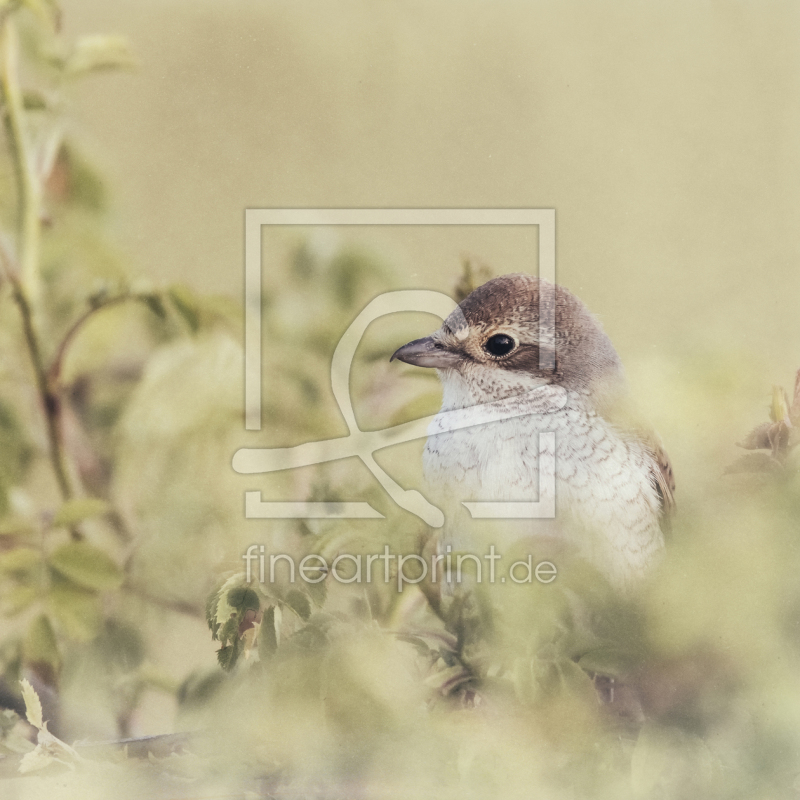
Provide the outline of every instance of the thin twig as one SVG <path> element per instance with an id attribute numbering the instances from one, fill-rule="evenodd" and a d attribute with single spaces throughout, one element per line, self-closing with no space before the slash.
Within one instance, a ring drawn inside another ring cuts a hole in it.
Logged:
<path id="1" fill-rule="evenodd" d="M 33 368 L 37 387 L 45 417 L 50 459 L 58 487 L 63 499 L 68 500 L 75 495 L 63 445 L 60 399 L 51 384 L 44 364 L 36 320 L 40 296 L 39 263 L 39 244 L 41 229 L 41 188 L 24 129 L 24 105 L 18 73 L 18 49 L 17 36 L 10 15 L 0 16 L 0 96 L 3 102 L 3 118 L 17 185 L 17 258 L 13 257 L 4 242 L 0 247 L 0 257 L 12 289 L 12 295 L 20 314 L 24 339 Z M 77 529 L 72 529 L 73 538 L 80 539 L 81 535 Z"/>
<path id="2" fill-rule="evenodd" d="M 41 226 L 41 185 L 36 170 L 35 162 L 24 128 L 24 101 L 18 74 L 18 46 L 17 35 L 12 18 L 5 16 L 0 27 L 0 92 L 4 105 L 4 123 L 11 153 L 17 188 L 17 215 L 18 237 L 17 246 L 20 264 L 20 280 L 29 306 L 35 313 L 40 301 L 39 250 Z"/>
<path id="3" fill-rule="evenodd" d="M 57 391 L 59 385 L 64 362 L 69 348 L 76 336 L 84 326 L 97 312 L 130 299 L 139 299 L 134 295 L 125 295 L 113 297 L 107 300 L 101 301 L 91 307 L 78 318 L 67 331 L 62 339 L 48 372 L 48 377 L 53 390 Z"/>
<path id="4" fill-rule="evenodd" d="M 61 426 L 60 399 L 53 389 L 48 377 L 35 328 L 32 310 L 18 276 L 16 265 L 5 243 L 0 240 L 0 262 L 11 287 L 13 299 L 19 309 L 25 342 L 34 372 L 37 388 L 43 408 L 47 432 L 51 464 L 63 499 L 67 500 L 74 496 L 74 492 L 64 450 Z"/>

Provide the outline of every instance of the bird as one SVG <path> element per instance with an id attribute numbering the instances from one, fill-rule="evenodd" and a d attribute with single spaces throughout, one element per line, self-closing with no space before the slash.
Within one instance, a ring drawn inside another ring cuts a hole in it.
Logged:
<path id="1" fill-rule="evenodd" d="M 638 585 L 660 559 L 675 506 L 675 482 L 671 463 L 657 434 L 636 412 L 621 361 L 602 325 L 578 297 L 565 288 L 526 274 L 507 274 L 488 281 L 471 292 L 433 334 L 410 342 L 397 349 L 390 359 L 436 370 L 443 388 L 442 405 L 429 428 L 423 456 L 424 475 L 428 485 L 456 507 L 469 500 L 536 501 L 549 484 L 554 486 L 556 515 L 554 520 L 513 520 L 514 529 L 560 541 L 623 593 Z M 509 409 L 509 418 L 484 423 L 476 412 L 474 426 L 448 429 L 447 412 L 485 408 L 487 403 Z M 540 480 L 539 435 L 555 432 L 552 481 Z M 444 523 L 452 528 L 468 528 L 469 522 L 462 507 L 460 523 Z"/>

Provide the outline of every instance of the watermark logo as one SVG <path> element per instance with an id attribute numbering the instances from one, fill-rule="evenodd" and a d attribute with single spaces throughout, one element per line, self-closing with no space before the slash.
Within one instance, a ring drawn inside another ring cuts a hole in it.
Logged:
<path id="1" fill-rule="evenodd" d="M 335 581 L 345 584 L 369 584 L 382 579 L 384 583 L 396 582 L 397 592 L 402 592 L 406 585 L 415 585 L 427 580 L 434 584 L 443 582 L 451 586 L 462 584 L 465 578 L 476 583 L 531 583 L 535 580 L 543 584 L 550 584 L 557 578 L 558 568 L 550 561 L 545 560 L 534 563 L 532 555 L 513 562 L 506 572 L 496 567 L 503 557 L 491 544 L 488 552 L 481 557 L 471 553 L 453 553 L 451 545 L 427 558 L 417 553 L 396 554 L 386 545 L 382 554 L 338 554 L 330 564 L 322 555 L 314 553 L 306 555 L 297 563 L 293 556 L 284 553 L 265 555 L 265 545 L 250 545 L 243 557 L 245 564 L 245 577 L 248 584 L 257 578 L 260 583 L 276 583 L 279 568 L 290 585 L 299 579 L 306 583 L 314 584 L 322 582 L 330 575 Z"/>
<path id="2" fill-rule="evenodd" d="M 444 523 L 444 514 L 416 490 L 404 489 L 375 462 L 374 454 L 378 449 L 424 437 L 435 418 L 437 434 L 530 414 L 533 407 L 538 414 L 555 412 L 566 403 L 566 392 L 549 389 L 546 398 L 539 388 L 508 401 L 489 403 L 463 410 L 449 411 L 377 431 L 362 431 L 356 422 L 349 391 L 350 370 L 358 344 L 370 323 L 387 314 L 413 311 L 430 313 L 444 319 L 461 311 L 450 296 L 424 289 L 388 292 L 375 298 L 353 321 L 337 345 L 331 364 L 331 383 L 334 396 L 348 427 L 349 435 L 287 448 L 241 448 L 233 457 L 233 469 L 240 474 L 266 473 L 323 463 L 357 455 L 397 505 L 422 519 L 428 525 L 439 529 Z M 262 357 L 261 352 L 261 297 L 262 225 L 536 225 L 539 229 L 539 276 L 545 281 L 540 292 L 540 342 L 553 341 L 555 322 L 554 286 L 555 282 L 555 213 L 553 209 L 250 209 L 246 211 L 245 318 L 245 421 L 247 430 L 261 430 Z M 486 519 L 554 518 L 555 514 L 555 432 L 539 433 L 539 501 L 526 502 L 463 502 L 472 517 Z M 245 492 L 245 511 L 247 518 L 302 518 L 307 519 L 384 518 L 367 502 L 265 502 L 259 490 Z M 554 347 L 540 347 L 540 368 L 554 369 Z M 466 320 L 456 328 L 466 330 Z"/>

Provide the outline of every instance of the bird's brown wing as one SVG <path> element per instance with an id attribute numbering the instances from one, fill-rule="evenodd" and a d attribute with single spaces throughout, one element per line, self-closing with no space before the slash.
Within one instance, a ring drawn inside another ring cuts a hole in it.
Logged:
<path id="1" fill-rule="evenodd" d="M 649 443 L 653 458 L 651 470 L 651 477 L 660 498 L 662 527 L 667 531 L 670 526 L 670 521 L 675 509 L 675 481 L 671 463 L 668 456 L 660 442 L 656 440 Z"/>
<path id="2" fill-rule="evenodd" d="M 675 510 L 675 481 L 671 463 L 658 434 L 641 416 L 638 410 L 631 402 L 629 397 L 624 396 L 618 399 L 602 412 L 604 417 L 610 421 L 621 431 L 626 431 L 639 441 L 643 441 L 651 456 L 651 462 L 649 466 L 650 479 L 659 497 L 660 505 L 660 519 L 662 530 L 667 534 L 670 529 L 670 522 Z"/>

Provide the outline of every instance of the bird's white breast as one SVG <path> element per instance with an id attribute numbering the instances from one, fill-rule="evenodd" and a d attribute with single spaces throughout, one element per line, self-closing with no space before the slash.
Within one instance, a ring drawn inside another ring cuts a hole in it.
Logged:
<path id="1" fill-rule="evenodd" d="M 664 545 L 659 522 L 659 499 L 651 477 L 651 454 L 636 437 L 625 435 L 591 410 L 583 396 L 556 386 L 543 386 L 528 395 L 528 414 L 481 425 L 481 411 L 463 407 L 467 400 L 455 394 L 446 392 L 444 406 L 431 425 L 424 455 L 425 478 L 436 489 L 444 489 L 455 501 L 531 501 L 540 499 L 540 486 L 555 485 L 556 501 L 555 529 L 565 535 L 577 525 L 584 533 L 577 547 L 616 585 L 627 585 L 646 570 Z M 540 480 L 539 433 L 555 431 L 555 481 Z M 447 410 L 461 405 L 463 414 L 474 413 L 475 426 L 447 431 Z M 521 402 L 516 398 L 506 400 L 510 408 Z M 535 533 L 535 520 L 530 523 L 530 533 Z"/>

